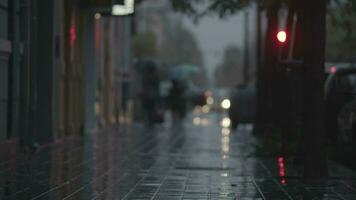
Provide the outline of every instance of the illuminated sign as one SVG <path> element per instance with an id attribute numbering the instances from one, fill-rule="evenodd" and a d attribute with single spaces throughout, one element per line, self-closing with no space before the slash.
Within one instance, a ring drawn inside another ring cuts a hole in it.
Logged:
<path id="1" fill-rule="evenodd" d="M 117 4 L 112 6 L 112 15 L 118 16 L 122 16 L 132 14 L 134 13 L 134 2 L 135 4 L 134 0 L 124 0 L 124 5 L 121 5 Z"/>

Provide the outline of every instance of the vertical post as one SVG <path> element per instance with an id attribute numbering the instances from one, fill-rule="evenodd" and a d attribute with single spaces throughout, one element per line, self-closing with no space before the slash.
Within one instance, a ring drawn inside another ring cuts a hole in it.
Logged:
<path id="1" fill-rule="evenodd" d="M 256 47 L 257 55 L 256 53 L 257 67 L 257 72 L 259 75 L 261 68 L 261 59 L 262 61 L 261 49 L 262 45 L 261 44 L 261 5 L 258 1 L 257 3 L 256 20 Z"/>
<path id="2" fill-rule="evenodd" d="M 9 72 L 9 102 L 8 106 L 9 110 L 8 120 L 9 118 L 8 129 L 8 137 L 17 137 L 19 130 L 19 110 L 20 96 L 19 92 L 20 92 L 19 86 L 20 78 L 20 62 L 21 58 L 20 51 L 20 38 L 19 11 L 19 7 L 20 5 L 18 0 L 9 1 L 10 16 L 9 17 L 10 21 L 9 32 L 9 38 L 12 42 L 12 56 L 10 62 L 11 62 Z"/>
<path id="3" fill-rule="evenodd" d="M 95 21 L 100 19 L 94 19 L 93 13 L 88 13 L 85 19 L 84 32 L 84 51 L 85 79 L 84 83 L 85 87 L 85 105 L 84 107 L 85 111 L 84 132 L 86 133 L 95 128 L 95 112 L 94 108 L 95 102 L 95 94 L 97 82 L 96 68 L 95 49 L 95 38 L 94 34 L 95 28 Z"/>
<path id="4" fill-rule="evenodd" d="M 20 14 L 19 19 L 20 34 L 19 36 L 22 44 L 20 46 L 21 57 L 22 57 L 20 64 L 21 68 L 20 73 L 20 85 L 19 87 L 21 100 L 19 110 L 20 108 L 20 115 L 19 124 L 20 122 L 19 131 L 19 136 L 20 144 L 26 145 L 30 144 L 30 140 L 31 131 L 29 126 L 30 100 L 30 83 L 29 85 L 30 79 L 30 45 L 29 47 L 30 41 L 30 27 L 31 21 L 30 15 L 31 11 L 30 8 L 31 2 L 24 0 L 20 0 Z"/>
<path id="5" fill-rule="evenodd" d="M 132 41 L 131 36 L 131 20 L 132 20 L 131 16 L 130 16 L 125 19 L 125 35 L 124 39 L 125 47 L 124 45 L 125 56 L 124 61 L 125 59 L 125 70 L 124 68 L 125 76 L 121 78 L 123 78 L 122 90 L 123 94 L 122 93 L 123 103 L 123 110 L 126 116 L 127 114 L 127 109 L 129 97 L 130 85 L 130 81 L 127 75 L 130 74 L 131 60 L 131 52 L 132 48 L 131 41 Z"/>
<path id="6" fill-rule="evenodd" d="M 259 81 L 263 81 L 258 85 L 260 86 L 259 90 L 260 90 L 258 99 L 259 105 L 259 119 L 262 126 L 261 131 L 265 132 L 273 126 L 276 120 L 276 113 L 271 111 L 275 111 L 274 106 L 276 106 L 275 99 L 275 92 L 272 87 L 275 87 L 276 66 L 277 62 L 278 48 L 276 41 L 272 38 L 275 38 L 275 33 L 278 28 L 278 12 L 280 8 L 280 4 L 277 2 L 275 2 L 268 6 L 266 11 L 267 17 L 267 28 L 265 36 L 263 65 L 261 68 L 261 77 Z"/>
<path id="7" fill-rule="evenodd" d="M 36 98 L 38 93 L 37 88 L 37 73 L 39 64 L 38 63 L 38 35 L 38 21 L 39 17 L 37 7 L 38 9 L 38 0 L 34 0 L 29 3 L 30 7 L 30 12 L 29 16 L 30 20 L 29 24 L 30 28 L 29 37 L 29 75 L 28 73 L 29 79 L 28 83 L 29 85 L 29 91 L 28 95 L 29 101 L 29 114 L 28 112 L 29 117 L 28 124 L 29 122 L 28 136 L 29 144 L 32 145 L 36 142 L 36 134 L 38 134 L 36 127 L 36 117 L 37 103 Z"/>
<path id="8" fill-rule="evenodd" d="M 8 1 L 3 1 L 3 5 L 0 8 L 0 18 L 1 22 L 0 29 L 0 140 L 6 138 L 8 129 L 9 116 L 8 115 L 9 111 L 8 107 L 9 103 L 9 98 L 8 93 L 9 85 L 10 56 L 12 52 L 12 43 L 8 39 L 9 26 L 8 25 L 8 15 L 9 7 Z"/>
<path id="9" fill-rule="evenodd" d="M 292 60 L 293 58 L 294 47 L 295 43 L 296 33 L 297 20 L 297 16 L 294 12 L 293 15 L 291 31 L 290 35 L 291 35 L 290 43 L 289 43 L 290 45 L 288 53 L 288 60 Z"/>
<path id="10" fill-rule="evenodd" d="M 303 82 L 304 86 L 303 107 L 303 126 L 302 133 L 305 134 L 305 156 L 304 177 L 307 182 L 312 181 L 319 180 L 327 177 L 328 173 L 327 159 L 325 150 L 324 139 L 324 102 L 323 98 L 324 80 L 325 40 L 326 42 L 326 1 L 322 0 L 317 0 L 311 1 L 303 0 L 303 5 L 301 12 L 303 27 L 303 41 L 304 63 L 304 78 Z"/>
<path id="11" fill-rule="evenodd" d="M 249 82 L 249 67 L 250 69 L 249 62 L 249 11 L 247 10 L 245 10 L 244 15 L 244 39 L 245 37 L 244 46 L 244 58 L 243 75 L 243 82 L 244 84 L 248 84 Z"/>
<path id="12" fill-rule="evenodd" d="M 256 105 L 256 120 L 254 126 L 254 133 L 257 134 L 261 131 L 262 121 L 262 114 L 263 102 L 264 102 L 262 97 L 263 81 L 262 56 L 262 52 L 261 23 L 261 4 L 258 0 L 257 2 L 256 19 L 256 52 L 257 50 L 256 59 L 257 63 L 256 61 L 257 66 L 256 67 L 257 71 L 256 86 L 257 90 Z"/>
<path id="13" fill-rule="evenodd" d="M 53 48 L 54 50 L 53 55 L 54 53 L 53 64 L 53 92 L 52 90 L 53 98 L 53 112 L 52 116 L 53 118 L 53 122 L 54 138 L 59 138 L 60 136 L 60 102 L 61 104 L 60 98 L 61 98 L 60 94 L 61 72 L 62 68 L 61 57 L 61 41 L 63 38 L 61 34 L 62 10 L 62 1 L 60 0 L 54 0 L 54 4 L 53 6 L 54 10 L 54 14 L 53 25 L 54 23 L 53 32 L 53 43 L 54 47 Z"/>
<path id="14" fill-rule="evenodd" d="M 33 44 L 37 52 L 34 56 L 34 64 L 37 65 L 35 70 L 33 71 L 35 84 L 34 103 L 34 111 L 36 132 L 36 142 L 41 143 L 50 142 L 53 138 L 54 128 L 53 130 L 54 96 L 53 92 L 55 79 L 54 74 L 54 45 L 55 41 L 54 32 L 54 2 L 45 0 L 37 0 L 36 9 L 37 14 L 36 27 L 36 32 L 37 36 L 34 36 L 36 40 Z"/>

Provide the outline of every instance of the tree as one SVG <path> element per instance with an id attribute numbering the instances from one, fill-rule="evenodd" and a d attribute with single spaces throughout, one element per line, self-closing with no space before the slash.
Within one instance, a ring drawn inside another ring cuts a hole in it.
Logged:
<path id="1" fill-rule="evenodd" d="M 276 44 L 273 39 L 278 23 L 278 14 L 279 8 L 282 3 L 289 2 L 286 0 L 241 0 L 223 0 L 225 1 L 213 0 L 208 1 L 202 0 L 171 0 L 172 3 L 176 10 L 184 12 L 196 19 L 210 13 L 215 13 L 222 17 L 226 17 L 239 11 L 254 2 L 258 4 L 258 11 L 265 10 L 267 13 L 268 23 L 265 40 L 265 48 L 262 47 L 259 33 L 258 32 L 257 47 L 257 58 L 258 63 L 257 70 L 257 119 L 255 125 L 255 132 L 261 134 L 269 125 L 274 122 L 275 117 L 264 115 L 267 113 L 275 113 L 270 111 L 274 109 L 273 104 L 277 95 L 273 95 L 273 86 L 275 75 L 275 68 L 277 60 L 277 53 L 278 55 Z M 261 23 L 258 23 L 259 17 L 257 17 L 257 30 L 261 30 Z M 262 64 L 261 54 L 262 55 L 261 51 L 264 51 L 264 59 Z M 196 6 L 203 3 L 205 6 Z M 201 7 L 205 7 L 202 10 Z"/>
<path id="2" fill-rule="evenodd" d="M 162 43 L 158 50 L 157 57 L 163 62 L 170 66 L 184 65 L 187 64 L 198 66 L 202 72 L 197 74 L 193 77 L 193 81 L 197 84 L 201 86 L 205 85 L 206 79 L 206 72 L 204 66 L 204 62 L 202 53 L 198 42 L 194 34 L 188 29 L 179 21 L 172 20 L 172 21 L 165 25 L 165 38 Z"/>
<path id="3" fill-rule="evenodd" d="M 170 2 L 166 1 L 161 1 L 155 9 L 161 12 L 151 12 L 153 8 L 149 5 L 155 2 L 155 0 L 148 2 L 142 0 L 138 3 L 147 3 L 148 5 L 145 12 L 139 14 L 140 10 L 136 14 L 136 20 L 137 24 L 144 23 L 146 28 L 139 30 L 135 37 L 135 54 L 139 57 L 147 57 L 155 59 L 161 63 L 161 69 L 163 74 L 168 73 L 170 67 L 173 66 L 189 64 L 190 65 L 194 65 L 200 67 L 202 72 L 193 77 L 195 82 L 200 85 L 204 85 L 205 83 L 206 76 L 204 68 L 203 56 L 200 49 L 199 44 L 193 33 L 183 25 L 181 18 L 178 17 L 171 8 Z"/>
<path id="4" fill-rule="evenodd" d="M 356 58 L 354 51 L 356 48 L 356 44 L 351 41 L 356 41 L 356 0 L 350 0 L 348 1 L 338 1 L 331 3 L 328 8 L 327 21 L 327 40 L 326 57 L 327 61 L 340 62 L 350 61 L 351 62 L 355 62 Z"/>
<path id="5" fill-rule="evenodd" d="M 278 52 L 278 45 L 275 39 L 275 34 L 278 27 L 278 14 L 280 6 L 280 2 L 275 1 L 269 5 L 266 9 L 267 23 L 267 28 L 265 38 L 265 45 L 263 49 L 264 53 L 264 61 L 261 70 L 257 73 L 261 73 L 261 83 L 258 89 L 260 95 L 257 101 L 259 109 L 261 109 L 259 117 L 262 123 L 263 129 L 259 129 L 261 132 L 267 125 L 273 126 L 277 126 L 278 124 L 277 116 L 275 111 L 279 110 L 276 99 L 278 98 L 277 91 L 275 90 L 276 84 L 276 71 Z"/>
<path id="6" fill-rule="evenodd" d="M 186 28 L 181 24 L 172 22 L 174 25 L 173 29 L 167 28 L 165 32 L 165 39 L 162 46 L 159 50 L 159 56 L 161 60 L 172 65 L 189 64 L 193 64 L 203 68 L 203 57 L 197 40 L 191 31 Z"/>
<path id="7" fill-rule="evenodd" d="M 324 178 L 327 176 L 328 171 L 327 167 L 324 143 L 324 105 L 323 100 L 324 96 L 323 92 L 324 84 L 324 69 L 326 34 L 326 0 L 315 0 L 313 1 L 303 0 L 300 12 L 303 30 L 303 58 L 305 70 L 304 71 L 304 81 L 305 85 L 304 89 L 303 114 L 303 128 L 302 133 L 308 138 L 303 142 L 306 146 L 304 177 L 309 180 Z"/>

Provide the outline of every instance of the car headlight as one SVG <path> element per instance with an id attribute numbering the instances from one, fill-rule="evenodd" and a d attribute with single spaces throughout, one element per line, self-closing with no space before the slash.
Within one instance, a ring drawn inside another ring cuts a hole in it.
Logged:
<path id="1" fill-rule="evenodd" d="M 224 99 L 221 103 L 221 107 L 224 109 L 229 109 L 231 106 L 231 101 L 228 99 Z"/>

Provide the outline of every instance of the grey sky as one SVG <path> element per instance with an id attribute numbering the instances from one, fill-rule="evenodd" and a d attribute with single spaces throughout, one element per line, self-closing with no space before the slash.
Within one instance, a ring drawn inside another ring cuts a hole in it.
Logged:
<path id="1" fill-rule="evenodd" d="M 189 29 L 195 34 L 199 42 L 201 48 L 204 53 L 205 64 L 209 74 L 209 77 L 212 78 L 214 71 L 218 64 L 222 62 L 222 58 L 225 48 L 230 45 L 237 45 L 243 52 L 244 44 L 244 11 L 242 11 L 230 16 L 225 19 L 221 19 L 217 16 L 209 16 L 201 19 L 198 24 L 194 24 L 188 17 L 184 17 L 184 22 Z M 255 49 L 255 40 L 256 34 L 254 33 L 255 27 L 255 7 L 251 6 L 248 10 L 249 10 L 249 42 L 250 56 L 249 54 L 250 65 L 254 66 L 255 60 L 253 56 L 253 52 Z"/>
<path id="2" fill-rule="evenodd" d="M 198 24 L 193 24 L 191 19 L 185 17 L 184 22 L 193 32 L 196 36 L 199 42 L 201 48 L 204 53 L 206 67 L 208 70 L 210 76 L 212 76 L 215 68 L 222 60 L 223 52 L 226 47 L 230 45 L 236 45 L 241 48 L 243 47 L 243 14 L 239 13 L 226 19 L 220 19 L 216 16 L 212 16 L 206 17 L 200 20 Z"/>

